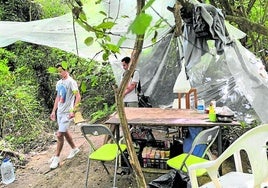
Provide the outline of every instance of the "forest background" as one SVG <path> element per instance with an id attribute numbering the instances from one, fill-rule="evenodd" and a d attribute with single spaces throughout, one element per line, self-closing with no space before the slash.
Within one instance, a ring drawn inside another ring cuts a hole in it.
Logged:
<path id="1" fill-rule="evenodd" d="M 31 151 L 43 151 L 51 142 L 52 133 L 58 127 L 52 122 L 48 118 L 52 108 L 55 95 L 55 85 L 58 75 L 48 70 L 58 63 L 66 63 L 70 69 L 73 76 L 80 84 L 80 88 L 82 95 L 82 103 L 81 108 L 84 118 L 93 122 L 97 121 L 101 121 L 116 110 L 114 92 L 113 86 L 116 85 L 112 70 L 106 56 L 113 55 L 114 49 L 108 45 L 105 46 L 105 55 L 102 62 L 80 58 L 73 54 L 67 53 L 58 49 L 21 42 L 18 42 L 4 48 L 0 48 L 0 135 L 1 136 L 0 147 L 1 154 L 0 159 L 8 155 L 16 156 L 18 164 L 26 163 L 22 155 Z M 262 59 L 267 71 L 268 69 L 268 28 L 267 24 L 268 4 L 266 0 L 257 0 L 223 1 L 211 0 L 206 2 L 222 9 L 226 15 L 226 20 L 247 34 L 247 37 L 241 40 L 242 44 L 256 55 Z M 0 0 L 0 21 L 17 21 L 24 22 L 59 16 L 71 11 L 79 1 L 65 0 L 36 0 L 32 1 L 28 0 Z M 104 36 L 97 39 L 105 43 L 109 43 Z"/>

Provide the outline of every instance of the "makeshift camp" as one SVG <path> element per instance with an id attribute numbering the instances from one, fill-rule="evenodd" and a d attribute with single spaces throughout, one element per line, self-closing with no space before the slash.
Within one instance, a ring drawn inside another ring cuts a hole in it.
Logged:
<path id="1" fill-rule="evenodd" d="M 142 89 L 146 95 L 150 97 L 153 107 L 172 107 L 173 101 L 177 98 L 176 89 L 181 86 L 181 83 L 189 82 L 190 86 L 197 89 L 198 97 L 204 99 L 206 107 L 212 100 L 216 100 L 218 106 L 227 106 L 235 112 L 238 119 L 248 122 L 253 119 L 259 120 L 264 123 L 268 123 L 268 112 L 263 101 L 268 101 L 268 76 L 260 59 L 241 45 L 239 39 L 245 37 L 245 34 L 224 21 L 224 17 L 220 11 L 214 7 L 209 6 L 209 8 L 200 3 L 195 3 L 195 7 L 205 18 L 209 26 L 210 38 L 197 36 L 191 24 L 185 24 L 183 34 L 179 37 L 175 37 L 173 32 L 174 20 L 173 14 L 167 10 L 167 6 L 173 6 L 176 0 L 170 0 L 166 1 L 155 1 L 147 11 L 153 18 L 152 25 L 163 19 L 160 27 L 158 30 L 158 39 L 156 43 L 152 43 L 151 39 L 154 33 L 150 32 L 146 37 L 143 51 L 139 59 L 138 67 L 141 77 Z M 91 46 L 84 45 L 84 39 L 89 36 L 95 36 L 85 31 L 77 23 L 73 29 L 73 19 L 71 14 L 66 15 L 54 18 L 24 23 L 18 22 L 0 22 L 0 47 L 5 47 L 17 41 L 23 41 L 31 43 L 54 47 L 73 53 L 85 58 L 96 58 L 96 60 L 101 61 L 101 50 L 96 42 Z M 117 82 L 122 72 L 121 63 L 122 56 L 130 56 L 135 40 L 135 36 L 128 32 L 128 26 L 135 17 L 136 11 L 135 1 L 128 1 L 128 3 L 122 3 L 118 7 L 119 1 L 111 1 L 98 5 L 93 4 L 83 6 L 88 18 L 88 22 L 93 25 L 98 23 L 104 17 L 98 12 L 102 10 L 109 13 L 111 18 L 116 18 L 117 25 L 111 30 L 112 36 L 112 42 L 116 43 L 123 34 L 127 39 L 123 44 L 120 54 L 110 57 L 109 62 L 110 60 Z M 182 65 L 185 65 L 185 70 L 188 80 L 178 80 L 177 78 L 181 70 Z M 215 24 L 217 24 L 219 30 L 215 30 Z M 78 39 L 76 44 L 75 35 Z"/>

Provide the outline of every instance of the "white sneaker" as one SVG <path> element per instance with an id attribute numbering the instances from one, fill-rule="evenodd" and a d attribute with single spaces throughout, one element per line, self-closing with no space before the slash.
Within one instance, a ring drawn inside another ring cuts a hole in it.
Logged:
<path id="1" fill-rule="evenodd" d="M 73 148 L 67 158 L 68 159 L 70 159 L 74 157 L 80 150 L 79 148 L 75 148 L 74 150 Z"/>
<path id="2" fill-rule="evenodd" d="M 51 169 L 54 169 L 58 167 L 60 161 L 59 157 L 55 156 L 52 158 L 52 162 L 50 166 Z"/>

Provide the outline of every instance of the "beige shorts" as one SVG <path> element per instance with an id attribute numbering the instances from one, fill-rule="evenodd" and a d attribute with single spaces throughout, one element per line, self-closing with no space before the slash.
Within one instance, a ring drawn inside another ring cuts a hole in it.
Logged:
<path id="1" fill-rule="evenodd" d="M 66 132 L 68 129 L 71 122 L 71 119 L 69 117 L 69 113 L 60 113 L 62 114 L 57 114 L 57 115 L 58 131 L 61 132 Z"/>

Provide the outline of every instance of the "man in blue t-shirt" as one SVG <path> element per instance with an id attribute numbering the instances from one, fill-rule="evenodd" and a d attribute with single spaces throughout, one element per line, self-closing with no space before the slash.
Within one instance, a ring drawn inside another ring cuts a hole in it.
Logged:
<path id="1" fill-rule="evenodd" d="M 58 64 L 56 67 L 61 77 L 61 79 L 57 82 L 56 87 L 57 95 L 55 99 L 53 109 L 50 115 L 50 119 L 53 121 L 57 120 L 58 125 L 57 138 L 58 139 L 57 143 L 57 147 L 55 155 L 52 159 L 52 162 L 50 166 L 51 169 L 57 168 L 59 164 L 60 160 L 60 154 L 64 144 L 64 137 L 67 141 L 72 149 L 67 159 L 73 158 L 80 150 L 75 145 L 72 138 L 71 134 L 68 129 L 72 118 L 74 118 L 74 113 L 80 102 L 81 98 L 78 88 L 77 83 L 71 76 L 70 78 L 68 71 L 63 68 L 61 64 Z"/>

